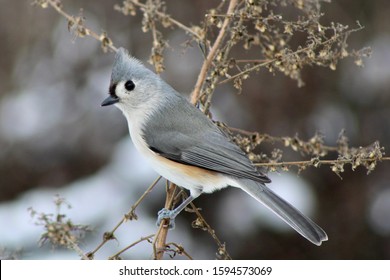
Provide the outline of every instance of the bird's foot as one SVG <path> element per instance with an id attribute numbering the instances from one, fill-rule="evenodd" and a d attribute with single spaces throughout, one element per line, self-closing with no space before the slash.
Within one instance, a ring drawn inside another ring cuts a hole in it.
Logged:
<path id="1" fill-rule="evenodd" d="M 169 221 L 168 229 L 173 229 L 175 226 L 175 220 L 176 214 L 174 210 L 171 210 L 164 208 L 158 212 L 158 216 L 156 224 L 158 225 L 156 226 L 160 226 L 161 222 L 165 219 L 168 219 Z"/>

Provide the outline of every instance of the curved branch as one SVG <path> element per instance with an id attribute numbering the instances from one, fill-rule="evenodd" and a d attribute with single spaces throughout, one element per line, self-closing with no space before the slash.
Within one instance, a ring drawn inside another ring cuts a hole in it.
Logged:
<path id="1" fill-rule="evenodd" d="M 198 101 L 200 94 L 202 86 L 206 78 L 207 73 L 213 60 L 217 53 L 217 51 L 224 37 L 229 25 L 231 21 L 231 16 L 227 16 L 224 20 L 223 24 L 219 33 L 206 59 L 203 64 L 199 74 L 198 79 L 196 83 L 190 99 L 191 103 L 194 104 Z M 234 10 L 237 5 L 238 0 L 231 0 L 227 11 L 227 15 L 233 14 Z"/>

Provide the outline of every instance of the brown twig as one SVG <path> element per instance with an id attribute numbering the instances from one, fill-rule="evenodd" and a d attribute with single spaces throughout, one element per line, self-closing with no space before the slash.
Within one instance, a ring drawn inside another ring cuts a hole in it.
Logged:
<path id="1" fill-rule="evenodd" d="M 168 233 L 169 228 L 168 223 L 170 223 L 166 220 L 162 220 L 160 225 L 157 234 L 156 232 L 154 243 L 153 241 L 154 258 L 158 260 L 162 259 L 164 254 L 164 249 L 166 246 L 166 241 Z M 171 210 L 174 199 L 176 191 L 177 188 L 175 184 L 171 183 L 169 183 L 167 187 L 166 199 L 164 208 L 169 209 Z"/>
<path id="2" fill-rule="evenodd" d="M 178 21 L 174 19 L 166 14 L 159 11 L 155 11 L 155 12 L 159 17 L 167 19 L 173 24 L 175 25 L 186 32 L 197 38 L 198 40 L 202 40 L 198 33 L 197 33 L 190 28 Z M 132 3 L 137 6 L 143 9 L 146 9 L 147 7 L 148 6 L 144 4 L 139 2 L 138 0 L 131 0 Z"/>
<path id="3" fill-rule="evenodd" d="M 189 260 L 193 260 L 193 258 L 188 254 L 190 253 L 186 252 L 184 248 L 180 245 L 174 242 L 171 242 L 166 244 L 167 247 L 172 246 L 173 246 L 177 249 L 171 250 L 173 249 L 169 249 L 169 250 L 174 252 L 174 254 L 177 254 L 186 256 Z"/>
<path id="4" fill-rule="evenodd" d="M 192 211 L 197 215 L 197 219 L 193 222 L 193 227 L 197 227 L 199 228 L 206 229 L 207 231 L 212 237 L 217 244 L 218 246 L 218 254 L 223 256 L 224 259 L 231 259 L 231 258 L 225 247 L 225 244 L 221 242 L 219 238 L 217 236 L 214 229 L 208 224 L 196 206 L 191 202 L 190 205 L 192 209 L 190 210 Z M 223 251 L 223 253 L 220 252 Z"/>
<path id="5" fill-rule="evenodd" d="M 190 100 L 192 104 L 196 104 L 199 98 L 201 93 L 201 89 L 213 60 L 216 55 L 222 41 L 228 28 L 231 18 L 229 15 L 224 20 L 223 24 L 215 41 L 208 54 L 206 59 L 203 64 L 193 91 L 192 92 Z M 228 7 L 227 14 L 228 15 L 234 14 L 233 13 L 238 1 L 236 0 L 231 0 Z"/>
<path id="6" fill-rule="evenodd" d="M 90 260 L 90 259 L 87 253 L 86 255 L 82 250 L 71 238 L 67 238 L 68 244 L 69 247 L 75 251 L 79 255 L 82 260 Z"/>
<path id="7" fill-rule="evenodd" d="M 155 235 L 153 234 L 152 234 L 145 237 L 140 238 L 139 240 L 127 246 L 115 254 L 109 257 L 109 261 L 110 260 L 118 259 L 120 255 L 129 249 L 142 242 L 145 241 L 151 242 L 150 239 Z"/>
<path id="8" fill-rule="evenodd" d="M 243 71 L 229 77 L 224 80 L 220 81 L 219 84 L 223 84 L 242 76 L 249 73 L 259 69 L 260 68 L 266 66 L 275 62 L 281 59 L 277 57 L 272 59 L 266 60 L 264 60 L 264 62 L 257 64 Z M 337 41 L 340 37 L 350 33 L 359 31 L 360 30 L 364 28 L 361 25 L 357 28 L 346 31 L 345 32 L 332 37 L 324 41 L 317 44 L 316 47 L 323 46 L 329 44 L 329 43 Z M 287 56 L 292 57 L 298 54 L 304 53 L 313 48 L 313 46 L 306 46 L 308 47 L 298 49 L 294 52 L 287 54 Z"/>
<path id="9" fill-rule="evenodd" d="M 112 230 L 103 234 L 103 239 L 101 243 L 93 250 L 87 254 L 88 258 L 93 258 L 94 254 L 103 246 L 110 240 L 115 239 L 115 235 L 114 234 L 115 232 L 125 221 L 130 220 L 137 219 L 137 214 L 136 216 L 135 211 L 138 206 L 143 200 L 152 190 L 157 183 L 158 183 L 161 178 L 161 176 L 159 176 L 147 189 L 139 199 L 132 205 L 130 209 L 117 224 Z"/>
<path id="10" fill-rule="evenodd" d="M 252 137 L 256 136 L 262 139 L 262 141 L 267 142 L 272 142 L 270 143 L 279 142 L 284 143 L 284 145 L 286 145 L 286 141 L 289 142 L 297 138 L 297 136 L 293 137 L 287 136 L 279 136 L 281 137 L 274 136 L 264 133 L 249 131 L 243 129 L 231 127 L 227 127 L 228 130 L 248 137 Z M 321 148 L 323 151 L 330 152 L 334 152 L 338 151 L 338 147 L 333 146 L 329 146 L 321 144 Z"/>
<path id="11" fill-rule="evenodd" d="M 313 166 L 318 167 L 321 165 L 333 165 L 338 163 L 347 164 L 352 164 L 354 159 L 344 159 L 324 160 L 317 159 L 313 160 L 299 161 L 277 162 L 257 163 L 253 164 L 256 166 L 263 167 L 274 167 L 293 166 Z M 370 162 L 374 160 L 375 159 L 366 158 L 364 159 L 360 159 L 361 161 L 366 162 Z M 383 157 L 379 160 L 382 161 L 389 161 L 390 157 Z"/>
<path id="12" fill-rule="evenodd" d="M 62 5 L 58 2 L 54 0 L 47 0 L 46 3 L 50 5 L 53 9 L 68 20 L 68 26 L 70 30 L 74 28 L 78 31 L 74 33 L 76 34 L 76 36 L 82 37 L 86 35 L 91 37 L 97 40 L 102 43 L 101 44 L 104 51 L 107 48 L 115 52 L 117 51 L 117 49 L 113 44 L 112 42 L 103 31 L 102 34 L 98 34 L 85 26 L 80 24 L 80 17 L 76 17 L 72 16 L 66 12 L 62 9 Z"/>

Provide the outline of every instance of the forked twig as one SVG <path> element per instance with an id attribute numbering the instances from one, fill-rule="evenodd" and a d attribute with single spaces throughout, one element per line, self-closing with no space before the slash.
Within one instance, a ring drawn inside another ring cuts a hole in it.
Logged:
<path id="1" fill-rule="evenodd" d="M 150 239 L 155 235 L 153 234 L 152 234 L 145 237 L 140 238 L 138 241 L 136 241 L 129 245 L 124 248 L 115 254 L 109 257 L 109 261 L 110 260 L 118 259 L 120 255 L 129 249 L 142 242 L 145 241 L 151 242 Z"/>
<path id="2" fill-rule="evenodd" d="M 212 237 L 218 246 L 217 256 L 218 255 L 224 259 L 231 259 L 231 257 L 227 251 L 226 248 L 225 244 L 221 242 L 219 238 L 217 236 L 214 229 L 208 224 L 196 206 L 191 202 L 190 205 L 192 209 L 190 210 L 192 211 L 197 215 L 197 219 L 192 223 L 193 227 L 197 228 L 206 229 L 207 231 Z"/>
<path id="3" fill-rule="evenodd" d="M 130 220 L 136 219 L 138 218 L 136 214 L 135 215 L 135 211 L 138 206 L 143 200 L 152 190 L 157 183 L 158 183 L 161 178 L 161 176 L 159 176 L 147 189 L 139 199 L 132 205 L 130 209 L 117 224 L 112 230 L 103 234 L 103 239 L 101 243 L 93 250 L 87 254 L 88 258 L 92 259 L 95 253 L 110 240 L 115 239 L 115 235 L 114 234 L 115 232 L 125 221 Z"/>

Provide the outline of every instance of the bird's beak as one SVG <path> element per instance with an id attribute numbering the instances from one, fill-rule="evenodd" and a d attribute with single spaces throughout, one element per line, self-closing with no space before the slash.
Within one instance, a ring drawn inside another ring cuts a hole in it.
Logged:
<path id="1" fill-rule="evenodd" d="M 114 104 L 118 102 L 119 102 L 119 98 L 116 96 L 109 95 L 101 104 L 101 106 L 106 106 Z"/>

